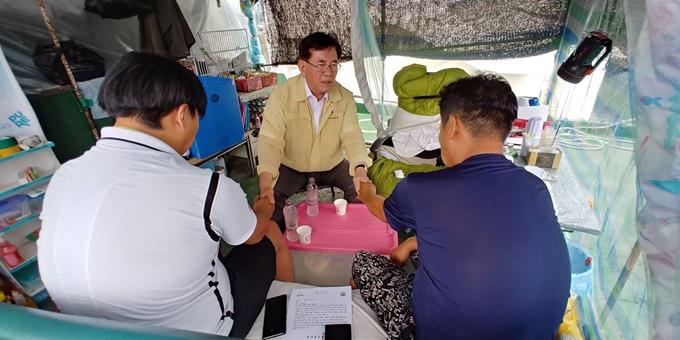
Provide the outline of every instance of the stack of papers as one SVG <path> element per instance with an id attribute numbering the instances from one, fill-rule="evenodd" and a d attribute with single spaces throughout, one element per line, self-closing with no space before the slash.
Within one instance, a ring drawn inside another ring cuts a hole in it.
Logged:
<path id="1" fill-rule="evenodd" d="M 290 296 L 290 300 L 287 313 L 287 332 L 282 339 L 288 340 L 311 339 L 323 339 L 326 324 L 352 324 L 352 308 L 351 289 L 348 285 L 344 287 L 325 287 L 301 289 L 293 289 Z"/>

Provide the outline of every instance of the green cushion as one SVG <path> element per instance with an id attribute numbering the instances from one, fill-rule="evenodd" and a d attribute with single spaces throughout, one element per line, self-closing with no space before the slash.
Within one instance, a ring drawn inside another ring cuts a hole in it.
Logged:
<path id="1" fill-rule="evenodd" d="M 376 187 L 377 193 L 380 195 L 387 196 L 391 194 L 395 187 L 401 179 L 397 178 L 394 173 L 395 170 L 402 170 L 405 176 L 414 172 L 429 172 L 443 169 L 443 166 L 423 165 L 410 165 L 397 161 L 384 158 L 379 158 L 369 169 L 367 174 Z"/>

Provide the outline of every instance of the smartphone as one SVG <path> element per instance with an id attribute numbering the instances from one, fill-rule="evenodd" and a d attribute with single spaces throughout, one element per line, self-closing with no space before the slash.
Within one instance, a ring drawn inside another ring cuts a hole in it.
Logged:
<path id="1" fill-rule="evenodd" d="M 352 332 L 350 324 L 331 324 L 325 326 L 325 335 L 324 340 L 352 340 Z"/>
<path id="2" fill-rule="evenodd" d="M 263 333 L 262 335 L 263 339 L 268 339 L 285 334 L 286 332 L 287 299 L 287 295 L 282 295 L 267 299 L 265 305 L 265 311 L 263 327 Z"/>

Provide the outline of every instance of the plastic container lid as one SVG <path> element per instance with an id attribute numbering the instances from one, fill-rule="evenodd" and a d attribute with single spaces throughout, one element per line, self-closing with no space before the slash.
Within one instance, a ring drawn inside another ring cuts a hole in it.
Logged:
<path id="1" fill-rule="evenodd" d="M 17 145 L 17 143 L 14 137 L 0 137 L 0 149 L 10 148 L 11 147 Z"/>
<path id="2" fill-rule="evenodd" d="M 303 202 L 297 205 L 298 213 L 298 226 L 309 225 L 312 229 L 312 240 L 310 244 L 286 241 L 290 250 L 316 252 L 343 253 L 353 254 L 358 250 L 367 250 L 386 255 L 391 253 L 398 245 L 398 235 L 389 225 L 381 221 L 372 215 L 364 204 L 356 203 L 348 204 L 346 214 L 341 216 L 336 214 L 334 203 L 319 203 L 319 214 L 315 216 L 308 216 L 306 212 L 307 204 Z"/>

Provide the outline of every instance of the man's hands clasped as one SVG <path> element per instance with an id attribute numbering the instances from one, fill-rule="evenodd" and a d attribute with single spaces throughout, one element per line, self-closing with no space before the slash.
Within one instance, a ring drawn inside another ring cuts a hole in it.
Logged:
<path id="1" fill-rule="evenodd" d="M 359 192 L 359 197 L 358 197 L 361 201 L 361 189 L 362 185 L 366 185 L 366 183 L 368 183 L 372 185 L 370 180 L 367 175 L 367 170 L 363 167 L 357 167 L 355 171 L 355 174 L 353 178 L 353 182 L 356 190 L 358 194 Z"/>
<path id="2" fill-rule="evenodd" d="M 270 220 L 273 214 L 275 205 L 266 197 L 261 194 L 256 196 L 253 203 L 253 210 L 256 214 Z"/>
<path id="3" fill-rule="evenodd" d="M 374 196 L 378 194 L 377 193 L 375 185 L 370 181 L 364 181 L 366 182 L 361 182 L 359 187 L 358 188 L 358 196 L 357 198 L 361 201 L 365 203 Z"/>

